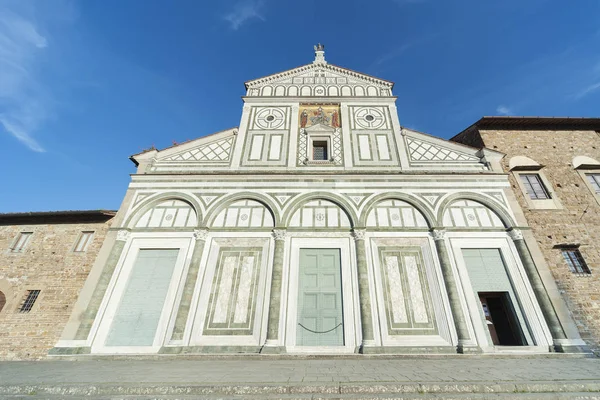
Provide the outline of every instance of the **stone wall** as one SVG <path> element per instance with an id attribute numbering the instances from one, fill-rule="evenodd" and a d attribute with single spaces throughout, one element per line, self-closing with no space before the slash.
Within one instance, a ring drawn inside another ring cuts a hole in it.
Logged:
<path id="1" fill-rule="evenodd" d="M 66 223 L 50 223 L 26 225 L 0 225 L 0 291 L 6 295 L 6 304 L 0 312 L 0 359 L 9 360 L 44 358 L 60 337 L 63 329 L 71 313 L 71 308 L 76 301 L 105 237 L 110 222 L 84 222 L 70 221 Z M 19 232 L 34 232 L 22 253 L 12 253 L 10 248 Z M 72 251 L 82 231 L 95 231 L 94 236 L 86 251 L 81 253 Z M 29 290 L 42 290 L 30 313 L 20 313 L 20 308 Z"/>
<path id="2" fill-rule="evenodd" d="M 506 153 L 506 157 L 502 160 L 504 170 L 509 171 L 508 164 L 511 157 L 520 155 L 528 157 L 544 166 L 541 171 L 551 184 L 554 192 L 563 208 L 544 210 L 530 208 L 514 174 L 509 174 L 509 178 L 516 196 L 532 229 L 560 290 L 563 294 L 578 326 L 581 336 L 596 352 L 600 352 L 600 198 L 592 192 L 580 174 L 571 164 L 573 157 L 583 155 L 600 161 L 600 133 L 593 131 L 553 131 L 533 130 L 529 131 L 501 130 L 482 130 L 478 133 L 487 147 Z M 579 249 L 592 273 L 592 274 L 575 274 L 570 271 L 557 245 L 580 244 Z"/>

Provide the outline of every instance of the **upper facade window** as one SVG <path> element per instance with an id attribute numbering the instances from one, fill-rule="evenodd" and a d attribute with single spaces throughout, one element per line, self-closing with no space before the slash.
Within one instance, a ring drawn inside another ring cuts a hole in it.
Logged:
<path id="1" fill-rule="evenodd" d="M 312 159 L 315 161 L 327 161 L 328 159 L 328 144 L 327 140 L 314 140 L 312 143 Z"/>
<path id="2" fill-rule="evenodd" d="M 595 173 L 591 174 L 586 174 L 586 176 L 592 188 L 595 192 L 596 194 L 600 194 L 600 173 Z"/>
<path id="3" fill-rule="evenodd" d="M 10 250 L 14 253 L 18 253 L 23 252 L 27 245 L 32 235 L 32 232 L 21 232 L 17 237 L 13 243 Z"/>
<path id="4" fill-rule="evenodd" d="M 562 254 L 570 269 L 572 273 L 587 274 L 592 274 L 581 254 L 578 249 L 563 249 Z"/>
<path id="5" fill-rule="evenodd" d="M 551 197 L 548 191 L 545 187 L 541 179 L 539 174 L 521 174 L 520 177 L 523 184 L 525 188 L 527 193 L 532 200 L 537 200 L 550 199 Z"/>
<path id="6" fill-rule="evenodd" d="M 85 231 L 80 233 L 80 235 L 77 241 L 73 250 L 75 252 L 84 252 L 88 249 L 87 248 L 92 241 L 94 232 L 92 231 Z"/>

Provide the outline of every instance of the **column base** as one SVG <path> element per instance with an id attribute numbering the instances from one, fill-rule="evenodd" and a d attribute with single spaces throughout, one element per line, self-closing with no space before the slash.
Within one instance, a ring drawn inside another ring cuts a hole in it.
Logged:
<path id="1" fill-rule="evenodd" d="M 553 345 L 550 346 L 550 352 L 566 353 L 587 354 L 593 354 L 593 353 L 587 344 L 583 340 L 555 339 Z"/>
<path id="2" fill-rule="evenodd" d="M 483 351 L 479 346 L 475 345 L 472 345 L 460 344 L 456 346 L 456 352 L 460 354 L 479 354 L 483 353 Z"/>
<path id="3" fill-rule="evenodd" d="M 355 349 L 354 353 L 361 354 L 373 354 L 375 353 L 369 350 L 373 349 L 377 349 L 378 347 L 375 342 L 374 340 L 363 340 L 361 344 L 355 348 Z"/>

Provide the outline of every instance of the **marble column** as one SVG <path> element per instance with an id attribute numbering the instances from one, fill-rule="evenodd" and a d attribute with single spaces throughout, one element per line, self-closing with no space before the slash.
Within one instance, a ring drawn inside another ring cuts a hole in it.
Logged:
<path id="1" fill-rule="evenodd" d="M 75 340 L 83 340 L 87 339 L 96 316 L 113 274 L 130 234 L 129 230 L 118 230 L 116 240 L 110 253 L 106 263 L 87 307 L 81 318 L 81 322 L 75 336 Z"/>
<path id="2" fill-rule="evenodd" d="M 197 282 L 200 269 L 200 264 L 205 245 L 208 235 L 208 229 L 202 228 L 194 231 L 194 237 L 196 241 L 190 264 L 184 286 L 182 297 L 179 305 L 171 340 L 182 341 L 189 314 L 193 293 Z"/>
<path id="3" fill-rule="evenodd" d="M 458 337 L 458 341 L 457 352 L 462 353 L 470 350 L 477 351 L 473 345 L 469 348 L 468 344 L 471 343 L 470 337 L 461 302 L 456 280 L 453 272 L 446 243 L 446 231 L 443 229 L 433 229 L 433 236 L 443 277 L 450 304 L 451 311 Z"/>
<path id="4" fill-rule="evenodd" d="M 521 231 L 517 229 L 511 229 L 508 233 L 512 240 L 516 248 L 526 273 L 534 292 L 553 339 L 566 339 L 566 336 L 558 317 L 536 267 L 533 259 L 526 244 Z M 556 350 L 560 350 L 559 345 Z"/>
<path id="5" fill-rule="evenodd" d="M 285 352 L 285 347 L 280 343 L 279 326 L 280 320 L 282 279 L 285 241 L 287 236 L 286 229 L 273 229 L 273 235 L 275 244 L 274 249 L 273 263 L 271 285 L 269 310 L 266 342 L 260 353 L 280 353 Z"/>
<path id="6" fill-rule="evenodd" d="M 362 342 L 358 348 L 358 352 L 365 353 L 365 347 L 372 347 L 375 345 L 373 329 L 371 302 L 369 284 L 369 278 L 366 255 L 365 238 L 366 229 L 353 229 L 353 235 L 355 242 L 355 247 L 357 267 L 358 277 L 358 282 L 360 309 L 360 314 L 362 337 Z"/>

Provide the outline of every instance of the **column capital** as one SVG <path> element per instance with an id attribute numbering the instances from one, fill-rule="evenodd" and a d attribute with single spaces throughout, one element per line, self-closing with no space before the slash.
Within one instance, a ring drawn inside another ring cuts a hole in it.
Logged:
<path id="1" fill-rule="evenodd" d="M 353 237 L 355 241 L 361 240 L 365 240 L 366 229 L 353 229 L 352 234 Z"/>
<path id="2" fill-rule="evenodd" d="M 513 241 L 519 240 L 523 240 L 524 239 L 522 231 L 519 229 L 515 229 L 513 228 L 507 232 L 510 237 Z"/>
<path id="3" fill-rule="evenodd" d="M 288 235 L 287 234 L 287 230 L 285 229 L 273 229 L 272 235 L 276 241 L 284 241 Z"/>
<path id="4" fill-rule="evenodd" d="M 130 231 L 124 229 L 117 231 L 117 235 L 116 240 L 119 241 L 126 241 L 129 239 L 130 235 Z"/>
<path id="5" fill-rule="evenodd" d="M 446 237 L 446 233 L 447 233 L 446 229 L 440 228 L 434 228 L 432 231 L 432 233 L 434 240 L 444 240 Z"/>
<path id="6" fill-rule="evenodd" d="M 195 229 L 193 235 L 196 240 L 199 240 L 206 241 L 209 232 L 208 228 Z"/>

